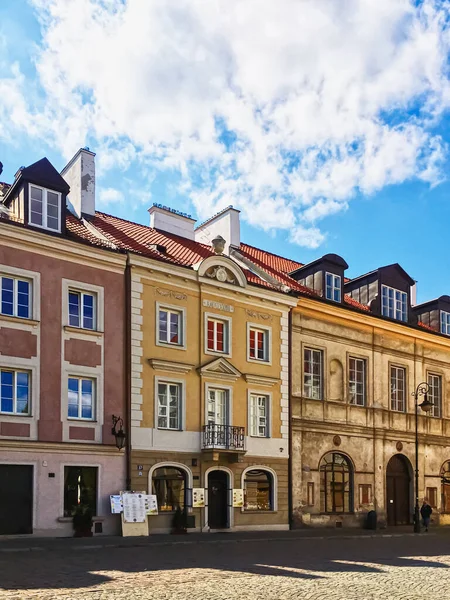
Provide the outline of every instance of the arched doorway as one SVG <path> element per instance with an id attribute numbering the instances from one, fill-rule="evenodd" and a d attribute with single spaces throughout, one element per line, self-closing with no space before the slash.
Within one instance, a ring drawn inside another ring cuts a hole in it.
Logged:
<path id="1" fill-rule="evenodd" d="M 229 474 L 223 470 L 213 470 L 208 475 L 208 524 L 211 529 L 224 529 L 230 526 L 228 517 L 229 481 Z"/>
<path id="2" fill-rule="evenodd" d="M 324 456 L 321 460 L 319 468 L 320 474 L 320 500 L 321 512 L 326 513 L 353 513 L 353 471 L 351 463 L 348 457 L 343 454 L 336 452 L 330 452 Z"/>
<path id="3" fill-rule="evenodd" d="M 403 455 L 397 454 L 392 457 L 388 463 L 386 476 L 387 521 L 389 525 L 406 525 L 411 523 L 411 466 L 407 458 Z"/>

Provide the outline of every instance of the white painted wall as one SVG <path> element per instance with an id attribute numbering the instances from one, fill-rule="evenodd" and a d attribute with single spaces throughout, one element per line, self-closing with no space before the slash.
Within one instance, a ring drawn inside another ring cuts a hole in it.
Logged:
<path id="1" fill-rule="evenodd" d="M 225 250 L 225 254 L 229 254 L 229 249 L 230 245 L 237 248 L 240 248 L 240 211 L 230 207 L 210 220 L 203 226 L 198 227 L 195 231 L 195 241 L 205 244 L 210 245 L 212 240 L 219 235 L 223 237 L 226 241 Z"/>
<path id="2" fill-rule="evenodd" d="M 156 206 L 152 206 L 149 210 L 150 220 L 150 227 L 153 228 L 178 235 L 189 240 L 194 240 L 194 226 L 196 221 L 194 219 L 177 214 Z"/>
<path id="3" fill-rule="evenodd" d="M 64 500 L 64 465 L 87 466 L 98 467 L 98 480 L 97 517 L 103 517 L 103 535 L 114 535 L 120 533 L 120 515 L 111 515 L 109 495 L 117 493 L 125 488 L 125 456 L 124 452 L 108 455 L 97 454 L 65 453 L 60 454 L 48 451 L 25 451 L 2 450 L 0 464 L 34 465 L 33 506 L 33 532 L 35 536 L 60 537 L 73 536 L 72 523 L 57 521 L 63 516 Z M 55 477 L 49 477 L 49 473 L 54 473 Z"/>

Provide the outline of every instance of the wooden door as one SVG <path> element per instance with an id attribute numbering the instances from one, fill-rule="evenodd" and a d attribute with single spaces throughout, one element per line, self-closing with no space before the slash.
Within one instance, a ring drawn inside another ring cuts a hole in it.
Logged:
<path id="1" fill-rule="evenodd" d="M 0 467 L 0 484 L 2 492 L 0 496 L 0 535 L 32 534 L 33 485 L 33 467 L 29 465 L 12 465 L 2 464 Z"/>
<path id="2" fill-rule="evenodd" d="M 410 487 L 411 482 L 410 471 L 408 467 L 407 459 L 401 455 L 396 455 L 391 458 L 388 464 L 386 476 L 386 489 L 387 515 L 388 525 L 406 525 L 411 523 L 411 510 Z"/>
<path id="3" fill-rule="evenodd" d="M 228 521 L 228 474 L 224 471 L 217 470 L 210 473 L 208 477 L 208 515 L 209 527 L 212 529 L 217 529 L 226 528 L 229 526 Z"/>

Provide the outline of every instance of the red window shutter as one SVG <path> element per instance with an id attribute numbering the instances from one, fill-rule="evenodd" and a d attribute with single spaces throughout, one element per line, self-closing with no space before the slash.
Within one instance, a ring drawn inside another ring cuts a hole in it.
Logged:
<path id="1" fill-rule="evenodd" d="M 256 352 L 255 333 L 257 333 L 253 330 L 250 330 L 250 346 L 249 353 L 251 358 L 256 358 Z"/>
<path id="2" fill-rule="evenodd" d="M 217 351 L 219 351 L 223 352 L 224 350 L 224 324 L 219 322 L 216 323 L 217 333 Z"/>
<path id="3" fill-rule="evenodd" d="M 208 320 L 207 325 L 208 329 L 207 336 L 207 344 L 208 350 L 214 350 L 214 322 L 210 320 Z"/>

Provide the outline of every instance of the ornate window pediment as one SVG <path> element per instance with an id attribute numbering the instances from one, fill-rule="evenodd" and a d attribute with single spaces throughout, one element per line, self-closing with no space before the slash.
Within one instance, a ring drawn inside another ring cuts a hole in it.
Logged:
<path id="1" fill-rule="evenodd" d="M 240 287 L 246 287 L 247 283 L 246 278 L 241 268 L 231 259 L 225 256 L 213 256 L 207 258 L 197 265 L 197 268 L 199 277 L 204 277 L 208 279 L 215 280 L 221 283 L 239 286 Z"/>
<path id="2" fill-rule="evenodd" d="M 237 369 L 227 360 L 223 358 L 218 358 L 203 366 L 199 369 L 201 376 L 213 378 L 218 380 L 229 381 L 235 381 L 241 377 L 242 373 Z"/>

